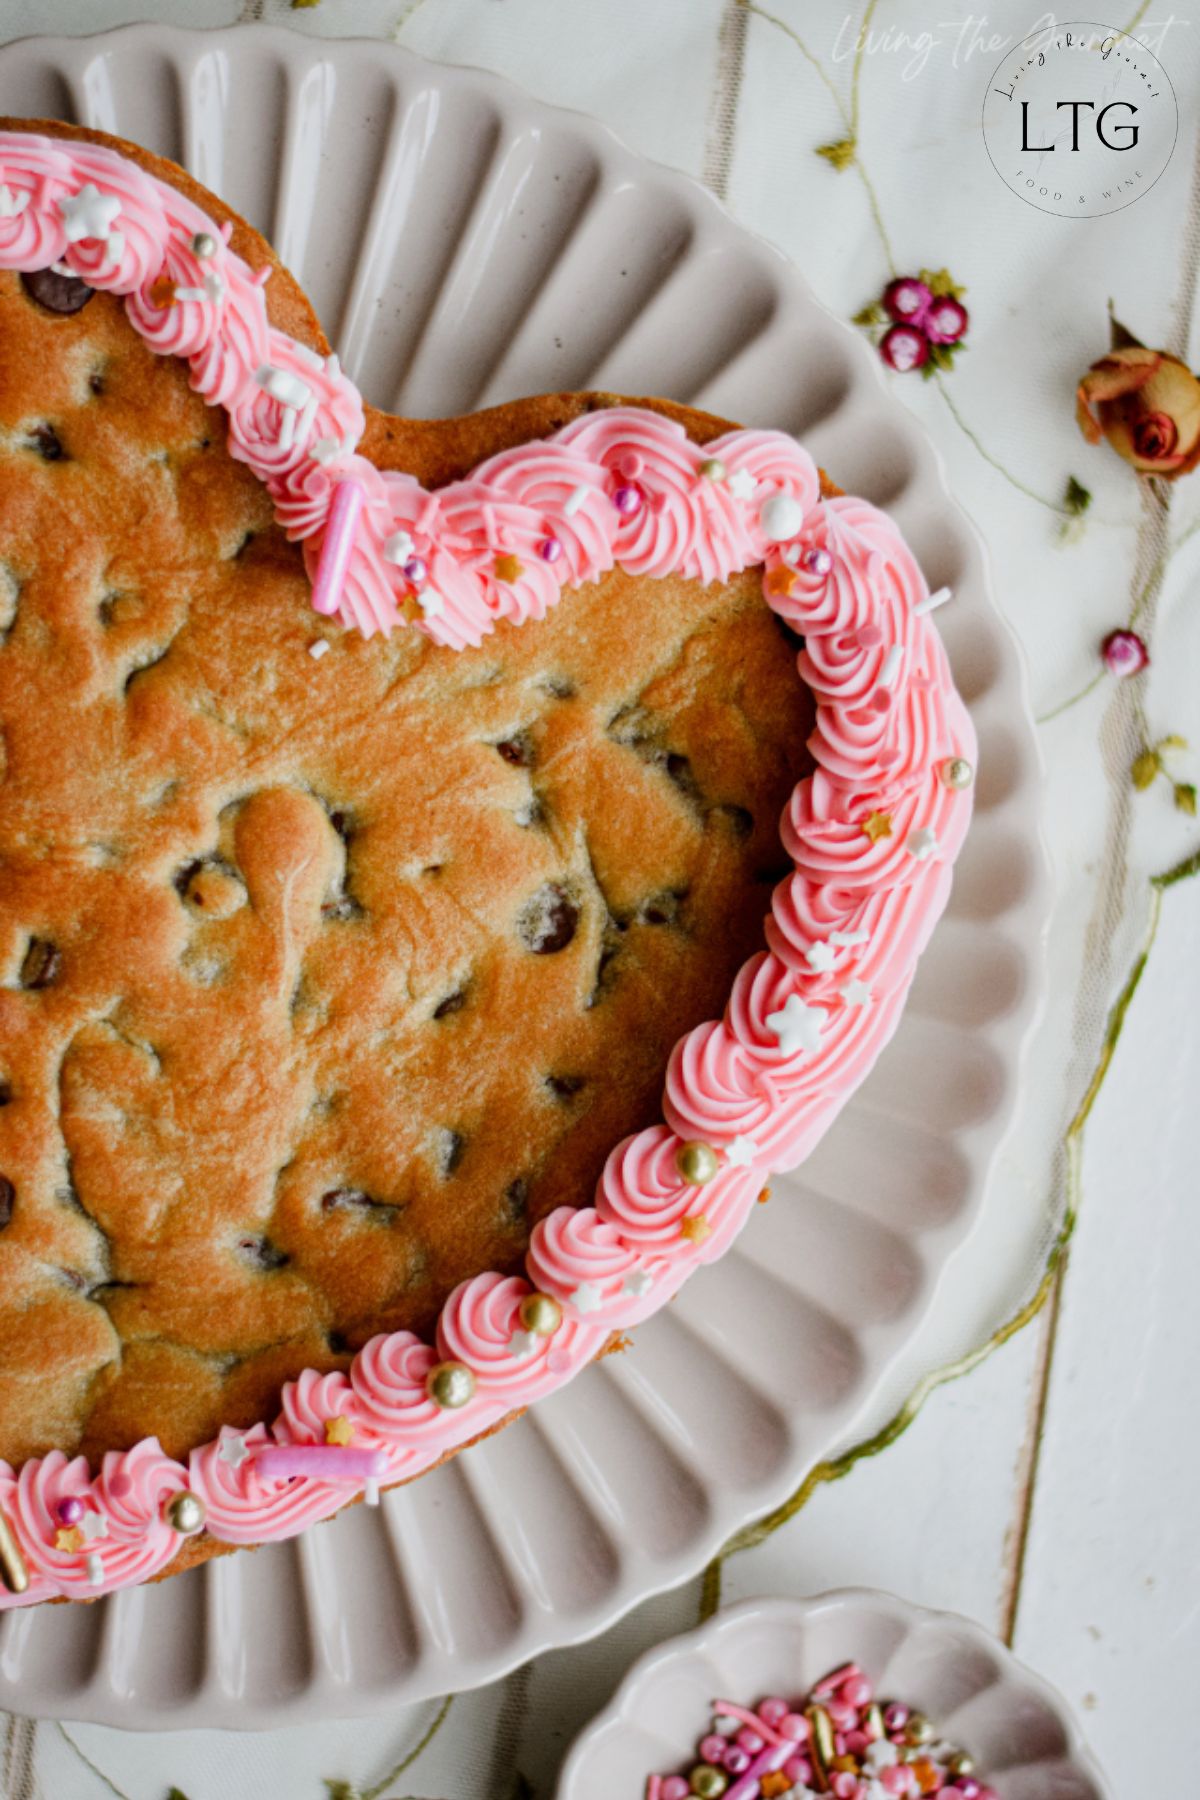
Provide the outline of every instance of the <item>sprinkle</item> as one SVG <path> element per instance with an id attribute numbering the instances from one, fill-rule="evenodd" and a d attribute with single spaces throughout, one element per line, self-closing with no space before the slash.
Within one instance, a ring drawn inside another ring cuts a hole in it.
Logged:
<path id="1" fill-rule="evenodd" d="M 600 1306 L 603 1296 L 597 1284 L 590 1282 L 584 1282 L 574 1289 L 571 1299 L 576 1311 L 582 1314 L 590 1313 Z"/>
<path id="2" fill-rule="evenodd" d="M 281 449 L 286 451 L 292 449 L 296 433 L 297 413 L 295 408 L 285 405 L 280 424 L 278 440 Z"/>
<path id="3" fill-rule="evenodd" d="M 563 512 L 568 517 L 574 517 L 586 503 L 592 491 L 588 486 L 582 484 L 575 487 L 564 503 Z"/>
<path id="4" fill-rule="evenodd" d="M 323 466 L 327 466 L 342 456 L 351 453 L 352 441 L 348 435 L 340 439 L 331 437 L 324 437 L 316 440 L 311 447 L 310 453 L 314 461 Z M 400 560 L 393 557 L 386 560 Z M 386 559 L 386 545 L 384 551 Z"/>
<path id="5" fill-rule="evenodd" d="M 888 689 L 892 687 L 898 674 L 903 658 L 903 648 L 899 645 L 892 645 L 887 652 L 879 676 L 879 686 L 884 689 Z"/>
<path id="6" fill-rule="evenodd" d="M 810 946 L 805 953 L 805 960 L 814 972 L 823 973 L 831 969 L 836 961 L 836 952 L 831 943 L 818 940 Z"/>
<path id="7" fill-rule="evenodd" d="M 259 386 L 282 406 L 298 409 L 305 405 L 313 392 L 308 385 L 290 371 L 265 364 L 257 370 L 256 379 Z"/>
<path id="8" fill-rule="evenodd" d="M 615 491 L 612 498 L 614 508 L 622 518 L 631 518 L 641 510 L 644 503 L 644 497 L 640 489 L 631 485 L 621 485 Z"/>
<path id="9" fill-rule="evenodd" d="M 73 1526 L 79 1524 L 83 1517 L 85 1510 L 83 1501 L 76 1495 L 66 1495 L 56 1503 L 55 1512 L 59 1523 L 65 1526 Z"/>
<path id="10" fill-rule="evenodd" d="M 107 239 L 121 208 L 121 200 L 115 196 L 101 194 L 93 183 L 87 183 L 75 196 L 64 196 L 58 202 L 67 241 L 71 243 L 89 239 Z"/>
<path id="11" fill-rule="evenodd" d="M 510 1355 L 516 1358 L 527 1356 L 536 1348 L 539 1341 L 537 1335 L 530 1331 L 521 1329 L 517 1329 L 512 1332 L 508 1342 L 508 1350 Z"/>
<path id="12" fill-rule="evenodd" d="M 345 1415 L 338 1415 L 325 1420 L 325 1441 L 327 1445 L 344 1446 L 350 1445 L 354 1436 L 354 1428 L 350 1420 Z"/>
<path id="13" fill-rule="evenodd" d="M 359 482 L 344 480 L 337 484 L 319 557 L 317 573 L 313 586 L 312 603 L 314 610 L 325 616 L 334 615 L 339 605 L 342 585 L 353 547 L 354 535 L 365 498 L 365 490 Z"/>
<path id="14" fill-rule="evenodd" d="M 79 1527 L 61 1527 L 55 1533 L 55 1549 L 65 1553 L 74 1554 L 81 1550 L 85 1541 L 82 1532 Z"/>
<path id="15" fill-rule="evenodd" d="M 698 475 L 712 482 L 723 482 L 726 478 L 727 471 L 726 466 L 720 458 L 710 457 L 702 460 L 698 466 Z"/>
<path id="16" fill-rule="evenodd" d="M 740 1134 L 731 1141 L 726 1150 L 727 1163 L 736 1167 L 748 1167 L 753 1163 L 757 1150 L 756 1142 L 748 1135 Z"/>
<path id="17" fill-rule="evenodd" d="M 249 1456 L 250 1452 L 243 1436 L 237 1433 L 230 1433 L 222 1437 L 218 1452 L 218 1459 L 236 1471 Z"/>
<path id="18" fill-rule="evenodd" d="M 332 1445 L 265 1445 L 254 1452 L 254 1470 L 264 1480 L 288 1480 L 298 1476 L 336 1482 L 356 1482 L 378 1477 L 386 1472 L 387 1457 L 382 1450 L 355 1449 Z"/>
<path id="19" fill-rule="evenodd" d="M 760 509 L 759 518 L 760 529 L 768 542 L 778 542 L 794 537 L 801 528 L 804 518 L 803 508 L 792 496 L 785 493 L 776 493 L 766 500 Z"/>
<path id="20" fill-rule="evenodd" d="M 892 821 L 889 815 L 874 810 L 862 823 L 861 828 L 872 844 L 892 836 Z"/>
<path id="21" fill-rule="evenodd" d="M 380 1503 L 380 1490 L 378 1478 L 368 1477 L 365 1484 L 364 1495 L 366 1505 L 373 1507 L 378 1507 Z"/>
<path id="22" fill-rule="evenodd" d="M 402 571 L 406 579 L 415 587 L 420 587 L 426 580 L 428 576 L 428 569 L 426 561 L 422 557 L 410 554 L 404 562 Z"/>
<path id="23" fill-rule="evenodd" d="M 109 1535 L 107 1522 L 103 1515 L 98 1512 L 86 1512 L 79 1526 L 84 1541 L 90 1543 Z"/>
<path id="24" fill-rule="evenodd" d="M 922 861 L 933 855 L 939 848 L 935 832 L 929 827 L 921 827 L 909 833 L 905 841 L 905 848 L 916 860 Z"/>
<path id="25" fill-rule="evenodd" d="M 19 216 L 29 205 L 29 192 L 15 192 L 6 185 L 0 184 L 0 218 L 10 218 Z"/>
<path id="26" fill-rule="evenodd" d="M 102 267 L 106 269 L 117 266 L 120 262 L 125 252 L 126 244 L 126 238 L 124 233 L 117 231 L 111 231 L 105 241 L 105 252 Z"/>
<path id="27" fill-rule="evenodd" d="M 211 260 L 217 253 L 217 242 L 211 234 L 206 232 L 196 232 L 191 241 L 191 249 L 196 258 L 201 261 Z"/>
<path id="28" fill-rule="evenodd" d="M 0 1507 L 0 1581 L 9 1592 L 19 1595 L 27 1590 L 29 1583 L 28 1568 L 23 1554 L 6 1513 Z"/>
<path id="29" fill-rule="evenodd" d="M 315 641 L 308 646 L 308 653 L 314 661 L 318 661 L 328 653 L 331 647 L 329 642 L 323 638 Z"/>
<path id="30" fill-rule="evenodd" d="M 425 617 L 438 617 L 445 613 L 445 603 L 443 597 L 438 591 L 432 588 L 426 588 L 417 597 Z"/>
<path id="31" fill-rule="evenodd" d="M 104 1568 L 102 1560 L 98 1553 L 92 1553 L 87 1557 L 86 1565 L 88 1580 L 91 1585 L 98 1586 L 104 1581 Z"/>
<path id="32" fill-rule="evenodd" d="M 952 600 L 952 591 L 947 585 L 938 589 L 916 604 L 913 609 L 914 615 L 925 615 Z"/>
<path id="33" fill-rule="evenodd" d="M 624 1278 L 622 1285 L 622 1292 L 638 1298 L 644 1297 L 650 1290 L 653 1284 L 650 1272 L 643 1268 L 636 1268 L 629 1271 Z"/>
<path id="34" fill-rule="evenodd" d="M 494 565 L 494 572 L 497 579 L 506 583 L 512 583 L 518 580 L 523 572 L 523 566 L 516 556 L 509 554 L 495 556 Z"/>
<path id="35" fill-rule="evenodd" d="M 765 1023 L 777 1038 L 782 1053 L 789 1056 L 800 1050 L 811 1052 L 818 1050 L 821 1035 L 827 1016 L 826 1009 L 808 1005 L 796 994 L 792 994 L 782 1009 L 767 1015 Z"/>
<path id="36" fill-rule="evenodd" d="M 804 558 L 806 568 L 815 575 L 825 577 L 831 572 L 833 564 L 833 558 L 831 554 L 826 548 L 818 546 L 809 549 Z"/>
<path id="37" fill-rule="evenodd" d="M 713 1227 L 704 1214 L 686 1215 L 680 1224 L 679 1232 L 680 1238 L 699 1246 L 712 1236 Z"/>
<path id="38" fill-rule="evenodd" d="M 834 944 L 842 946 L 853 946 L 867 942 L 870 934 L 865 928 L 855 931 L 835 931 L 830 934 L 830 941 Z"/>
<path id="39" fill-rule="evenodd" d="M 205 275 L 204 286 L 207 297 L 215 303 L 219 303 L 225 296 L 225 285 L 221 276 L 215 272 L 211 272 Z"/>
<path id="40" fill-rule="evenodd" d="M 176 286 L 173 291 L 173 297 L 175 301 L 184 302 L 204 302 L 208 297 L 207 291 L 204 287 L 190 286 Z M 151 291 L 151 298 L 158 304 L 155 294 L 158 282 Z M 171 304 L 168 300 L 160 304 Z"/>
<path id="41" fill-rule="evenodd" d="M 764 582 L 764 588 L 767 593 L 786 597 L 792 593 L 795 572 L 785 564 L 781 563 L 769 571 Z"/>
<path id="42" fill-rule="evenodd" d="M 855 977 L 844 984 L 839 990 L 840 996 L 848 1006 L 857 1007 L 865 1006 L 870 1002 L 871 992 L 867 985 L 859 978 Z"/>
<path id="43" fill-rule="evenodd" d="M 728 478 L 727 485 L 730 493 L 739 500 L 748 500 L 753 497 L 757 489 L 758 483 L 754 476 L 745 468 L 739 468 Z"/>
<path id="44" fill-rule="evenodd" d="M 543 560 L 549 564 L 553 564 L 559 560 L 563 552 L 563 547 L 561 541 L 553 535 L 547 535 L 538 545 L 539 554 Z"/>

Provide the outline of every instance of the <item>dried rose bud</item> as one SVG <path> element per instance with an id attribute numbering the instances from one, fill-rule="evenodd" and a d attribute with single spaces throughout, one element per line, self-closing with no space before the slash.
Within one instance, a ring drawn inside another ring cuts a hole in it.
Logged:
<path id="1" fill-rule="evenodd" d="M 1200 463 L 1200 383 L 1183 362 L 1167 353 L 1125 343 L 1094 363 L 1077 388 L 1077 422 L 1088 441 L 1097 445 L 1103 437 L 1139 474 L 1173 480 Z"/>
<path id="2" fill-rule="evenodd" d="M 902 277 L 894 280 L 885 288 L 882 297 L 882 305 L 889 317 L 897 323 L 920 325 L 933 298 L 930 287 L 922 280 L 912 277 Z"/>
<path id="3" fill-rule="evenodd" d="M 948 294 L 938 296 L 933 299 L 922 320 L 922 327 L 933 344 L 956 344 L 966 332 L 969 320 L 967 310 L 956 297 Z"/>
<path id="4" fill-rule="evenodd" d="M 1146 644 L 1138 634 L 1126 629 L 1118 629 L 1108 633 L 1101 646 L 1101 654 L 1109 673 L 1119 678 L 1129 677 L 1140 672 L 1149 664 L 1149 654 Z"/>
<path id="5" fill-rule="evenodd" d="M 887 365 L 897 372 L 907 372 L 919 368 L 927 361 L 929 354 L 929 342 L 922 331 L 909 324 L 894 324 L 884 335 L 879 344 L 880 355 Z"/>

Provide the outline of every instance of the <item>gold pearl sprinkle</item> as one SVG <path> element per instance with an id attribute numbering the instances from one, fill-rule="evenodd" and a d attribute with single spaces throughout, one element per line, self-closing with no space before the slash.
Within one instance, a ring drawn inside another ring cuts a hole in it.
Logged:
<path id="1" fill-rule="evenodd" d="M 29 1588 L 29 1576 L 25 1559 L 6 1514 L 0 1508 L 0 1580 L 9 1592 L 18 1595 L 23 1593 Z"/>
<path id="2" fill-rule="evenodd" d="M 476 1390 L 476 1379 L 472 1371 L 461 1363 L 449 1361 L 435 1365 L 430 1371 L 426 1383 L 426 1392 L 436 1405 L 444 1409 L 454 1409 L 464 1406 L 473 1398 Z"/>
<path id="3" fill-rule="evenodd" d="M 943 761 L 940 770 L 940 778 L 946 787 L 955 790 L 962 790 L 970 787 L 974 778 L 974 771 L 969 761 L 961 757 L 954 757 Z"/>
<path id="4" fill-rule="evenodd" d="M 522 1302 L 520 1308 L 520 1318 L 525 1329 L 539 1336 L 550 1336 L 558 1329 L 562 1321 L 562 1310 L 558 1302 L 548 1294 L 536 1292 L 527 1296 Z"/>
<path id="5" fill-rule="evenodd" d="M 209 260 L 215 256 L 217 251 L 217 242 L 211 234 L 204 232 L 200 232 L 195 234 L 192 240 L 192 251 L 200 261 Z"/>
<path id="6" fill-rule="evenodd" d="M 181 1535 L 193 1535 L 203 1528 L 206 1516 L 205 1504 L 195 1494 L 186 1491 L 173 1494 L 164 1508 L 164 1517 L 167 1524 Z"/>
<path id="7" fill-rule="evenodd" d="M 726 466 L 720 458 L 713 457 L 702 460 L 699 466 L 699 474 L 709 480 L 718 482 L 725 480 L 727 472 Z"/>
<path id="8" fill-rule="evenodd" d="M 958 1750 L 951 1753 L 946 1760 L 947 1771 L 954 1776 L 972 1774 L 975 1767 L 974 1759 L 966 1751 Z"/>
<path id="9" fill-rule="evenodd" d="M 913 1712 L 910 1716 L 905 1728 L 906 1741 L 912 1745 L 920 1745 L 930 1742 L 933 1736 L 933 1728 L 928 1718 L 922 1714 Z"/>
<path id="10" fill-rule="evenodd" d="M 676 1167 L 684 1182 L 690 1185 L 704 1185 L 715 1177 L 719 1169 L 718 1159 L 714 1150 L 705 1143 L 696 1141 L 681 1144 L 675 1154 Z"/>

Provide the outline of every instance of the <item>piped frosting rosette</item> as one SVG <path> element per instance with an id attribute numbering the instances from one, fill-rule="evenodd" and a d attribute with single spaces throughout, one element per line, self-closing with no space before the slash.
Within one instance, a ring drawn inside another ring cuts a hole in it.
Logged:
<path id="1" fill-rule="evenodd" d="M 593 1358 L 607 1335 L 605 1329 L 566 1313 L 555 1332 L 541 1336 L 524 1331 L 520 1305 L 534 1291 L 528 1281 L 487 1272 L 459 1285 L 443 1308 L 438 1327 L 438 1347 L 443 1359 L 464 1363 L 476 1377 L 480 1398 L 502 1400 L 505 1409 L 527 1405 L 558 1384 L 563 1372 Z"/>
<path id="2" fill-rule="evenodd" d="M 340 1447 L 354 1447 L 347 1467 L 387 1481 L 410 1478 L 588 1364 L 613 1332 L 653 1314 L 696 1266 L 727 1249 L 770 1171 L 794 1165 L 826 1127 L 891 1036 L 919 954 L 943 907 L 969 817 L 974 732 L 951 678 L 920 569 L 890 520 L 862 499 L 819 499 L 819 476 L 808 454 L 781 432 L 736 430 L 700 447 L 673 421 L 642 407 L 597 408 L 542 442 L 514 446 L 438 493 L 401 472 L 379 470 L 355 452 L 364 417 L 360 395 L 336 363 L 270 328 L 262 271 L 252 272 L 214 223 L 175 190 L 108 149 L 0 132 L 0 267 L 32 272 L 63 261 L 91 284 L 125 296 L 129 318 L 151 349 L 187 357 L 193 388 L 229 413 L 231 451 L 266 482 L 278 517 L 316 577 L 337 519 L 353 518 L 333 611 L 366 637 L 406 622 L 453 649 L 480 643 L 497 621 L 534 622 L 571 586 L 621 565 L 633 574 L 720 579 L 761 561 L 768 604 L 806 640 L 797 665 L 818 706 L 810 746 L 817 768 L 794 792 L 780 831 L 795 870 L 774 890 L 765 950 L 740 971 L 723 1017 L 688 1032 L 671 1053 L 660 1124 L 623 1141 L 608 1157 L 593 1207 L 559 1208 L 534 1228 L 524 1279 L 488 1272 L 461 1284 L 444 1307 L 435 1346 L 404 1330 L 371 1338 L 346 1374 L 308 1372 L 286 1386 L 275 1428 L 228 1429 L 180 1465 L 151 1440 L 105 1458 L 99 1475 L 57 1453 L 0 1471 L 0 1505 L 30 1577 L 23 1596 L 0 1590 L 0 1608 L 58 1594 L 95 1595 L 160 1572 L 180 1545 L 163 1505 L 186 1486 L 204 1503 L 212 1537 L 241 1544 L 291 1536 L 343 1506 L 356 1484 L 324 1477 Z M 463 1364 L 476 1379 L 465 1405 L 433 1399 L 428 1379 L 438 1361 Z M 564 1317 L 543 1335 L 524 1327 L 522 1306 L 534 1290 L 558 1300 Z M 677 1159 L 689 1144 L 712 1169 L 708 1178 L 685 1183 Z M 271 1463 L 307 1472 L 268 1478 Z"/>
<path id="3" fill-rule="evenodd" d="M 68 1459 L 57 1450 L 26 1462 L 15 1479 L 7 1464 L 0 1464 L 0 1501 L 30 1571 L 32 1583 L 21 1599 L 27 1603 L 55 1593 L 90 1599 L 100 1592 L 145 1581 L 166 1567 L 178 1550 L 180 1537 L 165 1520 L 163 1508 L 169 1497 L 187 1486 L 186 1470 L 150 1438 L 126 1452 L 106 1454 L 101 1473 L 93 1479 L 85 1458 Z"/>

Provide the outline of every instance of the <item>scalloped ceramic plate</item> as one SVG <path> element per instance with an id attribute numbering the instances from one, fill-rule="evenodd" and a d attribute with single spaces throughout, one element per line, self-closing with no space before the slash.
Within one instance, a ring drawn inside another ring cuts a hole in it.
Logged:
<path id="1" fill-rule="evenodd" d="M 934 587 L 949 583 L 957 597 L 936 615 L 981 741 L 975 823 L 895 1043 L 801 1171 L 779 1182 L 735 1249 L 638 1333 L 634 1352 L 596 1365 L 522 1422 L 370 1510 L 359 1507 L 304 1537 L 92 1604 L 11 1611 L 0 1622 L 0 1707 L 130 1726 L 268 1726 L 294 1717 L 359 1713 L 485 1682 L 543 1650 L 596 1633 L 642 1598 L 689 1576 L 744 1520 L 773 1506 L 856 1417 L 930 1305 L 937 1276 L 981 1209 L 988 1172 L 1015 1101 L 1020 1050 L 1040 994 L 1047 883 L 1037 834 L 1040 776 L 1017 651 L 987 594 L 979 549 L 918 426 L 887 393 L 866 347 L 821 308 L 784 258 L 739 228 L 695 183 L 636 158 L 596 123 L 537 104 L 493 76 L 430 64 L 382 43 L 319 41 L 264 27 L 199 33 L 142 25 L 91 39 L 31 40 L 0 50 L 0 112 L 81 120 L 175 157 L 267 233 L 311 295 L 349 372 L 375 403 L 406 414 L 453 414 L 533 391 L 591 387 L 670 395 L 747 423 L 793 430 L 843 486 L 891 509 Z"/>
<path id="2" fill-rule="evenodd" d="M 711 1701 L 717 1697 L 752 1705 L 770 1693 L 797 1698 L 832 1668 L 856 1660 L 883 1694 L 903 1700 L 931 1718 L 940 1734 L 971 1751 L 981 1777 L 996 1786 L 1005 1800 L 1112 1800 L 1111 1791 L 1095 1764 L 1062 1697 L 980 1626 L 955 1614 L 929 1611 L 874 1589 L 840 1589 L 805 1600 L 751 1600 L 716 1615 L 702 1627 L 653 1649 L 635 1663 L 608 1707 L 577 1740 L 563 1768 L 556 1800 L 594 1800 L 603 1794 L 640 1800 L 649 1774 L 685 1766 L 711 1716 Z"/>

